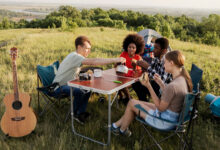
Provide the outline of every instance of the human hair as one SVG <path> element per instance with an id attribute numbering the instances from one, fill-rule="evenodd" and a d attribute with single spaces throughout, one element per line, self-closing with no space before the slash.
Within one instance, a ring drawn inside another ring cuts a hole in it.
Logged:
<path id="1" fill-rule="evenodd" d="M 75 44 L 76 50 L 78 45 L 83 46 L 84 44 L 84 42 L 88 42 L 91 46 L 91 43 L 89 39 L 87 38 L 89 37 L 83 36 L 78 36 L 75 40 Z"/>
<path id="2" fill-rule="evenodd" d="M 189 74 L 186 70 L 184 66 L 185 57 L 184 56 L 179 50 L 174 50 L 176 51 L 171 51 L 166 54 L 165 56 L 166 60 L 170 61 L 174 61 L 173 62 L 178 68 L 182 68 L 181 75 L 182 76 L 184 77 L 187 83 L 188 88 L 189 92 L 192 92 L 192 89 L 193 87 L 191 78 Z"/>
<path id="3" fill-rule="evenodd" d="M 164 49 L 168 49 L 169 45 L 169 43 L 168 39 L 167 39 L 163 37 L 159 38 L 158 37 L 155 41 L 155 43 L 159 44 L 162 50 Z"/>
<path id="4" fill-rule="evenodd" d="M 123 42 L 123 47 L 124 51 L 126 51 L 127 53 L 128 49 L 127 51 L 129 44 L 134 43 L 136 46 L 136 50 L 135 54 L 141 54 L 143 52 L 144 48 L 144 41 L 143 37 L 137 34 L 131 34 L 127 35 Z"/>

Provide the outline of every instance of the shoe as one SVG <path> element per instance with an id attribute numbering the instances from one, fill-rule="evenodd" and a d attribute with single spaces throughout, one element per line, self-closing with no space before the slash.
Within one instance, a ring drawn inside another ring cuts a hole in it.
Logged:
<path id="1" fill-rule="evenodd" d="M 83 114 L 79 114 L 79 115 L 74 114 L 74 120 L 75 120 L 79 123 L 83 125 L 85 124 L 86 119 Z"/>
<path id="2" fill-rule="evenodd" d="M 119 128 L 119 130 L 120 134 L 124 136 L 130 137 L 132 134 L 132 133 L 128 128 L 123 132 L 121 132 Z"/>
<path id="3" fill-rule="evenodd" d="M 119 128 L 114 128 L 112 123 L 111 128 L 111 132 L 115 135 L 119 135 L 120 133 L 120 128 L 118 127 Z"/>
<path id="4" fill-rule="evenodd" d="M 80 114 L 80 116 L 86 119 L 90 116 L 90 113 L 88 112 L 84 112 Z"/>

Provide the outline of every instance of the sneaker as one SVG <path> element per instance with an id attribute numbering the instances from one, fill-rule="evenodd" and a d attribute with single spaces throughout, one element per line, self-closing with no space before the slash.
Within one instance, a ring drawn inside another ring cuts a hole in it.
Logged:
<path id="1" fill-rule="evenodd" d="M 119 135 L 120 133 L 120 128 L 118 127 L 119 128 L 114 128 L 112 124 L 111 126 L 111 132 L 115 135 Z"/>
<path id="2" fill-rule="evenodd" d="M 90 116 L 90 113 L 86 112 L 84 112 L 79 115 L 86 119 Z"/>
<path id="3" fill-rule="evenodd" d="M 86 121 L 85 117 L 81 114 L 77 115 L 74 114 L 74 120 L 75 120 L 79 123 L 83 125 L 84 125 L 85 121 Z"/>
<path id="4" fill-rule="evenodd" d="M 124 136 L 130 137 L 132 134 L 132 133 L 128 128 L 123 132 L 121 132 L 119 128 L 119 130 L 120 134 Z"/>

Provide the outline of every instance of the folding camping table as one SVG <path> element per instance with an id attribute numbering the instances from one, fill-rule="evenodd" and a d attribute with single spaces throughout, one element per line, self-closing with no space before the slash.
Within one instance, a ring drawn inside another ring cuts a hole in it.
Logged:
<path id="1" fill-rule="evenodd" d="M 111 93 L 112 94 L 136 82 L 141 75 L 141 73 L 133 73 L 135 74 L 131 77 L 126 77 L 126 76 L 122 74 L 116 73 L 115 68 L 107 70 L 106 70 L 102 72 L 102 76 L 100 77 L 94 77 L 92 76 L 91 80 L 87 81 L 81 81 L 77 79 L 68 82 L 68 86 L 70 86 L 71 92 L 70 90 L 71 96 L 71 116 L 72 128 L 72 132 L 76 135 L 82 137 L 86 139 L 105 146 L 110 145 L 111 137 L 111 107 L 113 103 L 116 98 L 116 96 L 115 96 L 112 101 L 111 97 Z M 91 138 L 76 132 L 76 131 L 74 127 L 74 120 L 73 101 L 73 95 L 72 95 L 74 88 L 78 88 L 89 91 L 108 95 L 108 138 L 107 143 L 104 143 L 102 142 Z M 122 83 L 116 83 L 113 81 L 119 81 Z"/>

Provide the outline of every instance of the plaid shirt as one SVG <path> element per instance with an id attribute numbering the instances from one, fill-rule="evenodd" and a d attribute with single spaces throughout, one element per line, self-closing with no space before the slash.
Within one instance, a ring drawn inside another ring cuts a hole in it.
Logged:
<path id="1" fill-rule="evenodd" d="M 165 70 L 164 65 L 164 61 L 159 59 L 160 58 L 155 58 L 157 57 L 153 58 L 151 63 L 147 70 L 148 72 L 149 79 L 150 77 L 152 80 L 155 73 L 159 74 L 162 80 L 163 81 L 165 81 L 163 82 L 167 84 L 170 83 L 172 80 L 172 75 L 170 73 L 166 73 Z"/>

